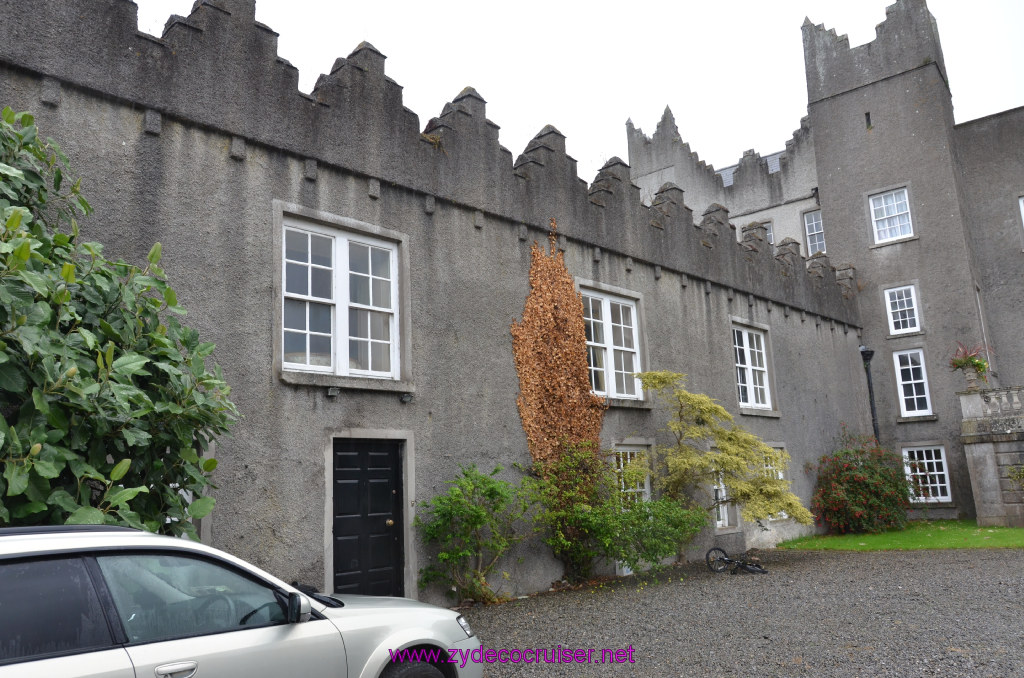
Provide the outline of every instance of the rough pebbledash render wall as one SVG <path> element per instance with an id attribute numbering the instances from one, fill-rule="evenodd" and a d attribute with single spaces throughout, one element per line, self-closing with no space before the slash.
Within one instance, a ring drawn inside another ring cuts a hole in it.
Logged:
<path id="1" fill-rule="evenodd" d="M 200 1 L 188 17 L 172 17 L 161 39 L 138 33 L 135 4 L 127 0 L 45 0 L 26 13 L 12 0 L 1 0 L 0 103 L 36 113 L 40 128 L 66 150 L 97 213 L 82 229 L 114 254 L 139 262 L 154 241 L 162 241 L 166 268 L 193 325 L 212 342 L 244 418 L 231 436 L 218 443 L 217 509 L 203 533 L 214 544 L 255 562 L 283 578 L 331 585 L 331 441 L 335 436 L 402 440 L 404 592 L 416 597 L 415 576 L 427 556 L 411 524 L 419 503 L 443 490 L 462 465 L 510 467 L 530 461 L 519 416 L 510 324 L 521 315 L 527 292 L 531 242 L 545 239 L 548 220 L 555 217 L 567 267 L 582 286 L 628 296 L 638 305 L 641 368 L 688 372 L 690 388 L 718 398 L 747 428 L 789 449 L 794 490 L 808 500 L 812 480 L 801 468 L 830 447 L 840 421 L 868 426 L 853 270 L 836 273 L 825 256 L 806 264 L 792 245 L 768 248 L 758 228 L 737 232 L 723 207 L 703 205 L 695 218 L 678 187 L 660 187 L 646 207 L 625 163 L 613 157 L 589 185 L 579 178 L 558 129 L 546 126 L 516 160 L 502 145 L 480 94 L 468 87 L 426 124 L 403 104 L 401 87 L 386 75 L 383 55 L 365 42 L 325 73 L 310 96 L 297 91 L 297 71 L 276 55 L 276 33 L 255 21 L 253 0 Z M 398 246 L 400 381 L 285 372 L 281 365 L 282 225 L 285 219 L 373 234 Z M 731 329 L 738 322 L 767 332 L 772 410 L 739 414 Z M 664 415 L 648 400 L 613 402 L 605 417 L 601 444 L 663 440 Z M 518 593 L 545 589 L 561 570 L 540 544 L 533 541 L 508 563 L 508 590 Z M 740 547 L 807 529 L 777 520 L 767 538 L 747 525 L 720 536 Z"/>

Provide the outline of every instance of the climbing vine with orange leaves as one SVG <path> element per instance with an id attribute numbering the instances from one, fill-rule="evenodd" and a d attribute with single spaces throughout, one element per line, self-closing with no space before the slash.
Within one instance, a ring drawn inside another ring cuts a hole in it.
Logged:
<path id="1" fill-rule="evenodd" d="M 520 393 L 517 402 L 531 455 L 535 463 L 545 466 L 558 459 L 564 447 L 585 444 L 598 451 L 603 415 L 606 407 L 604 401 L 591 393 L 582 300 L 565 265 L 563 254 L 557 247 L 557 221 L 551 218 L 548 251 L 535 242 L 531 248 L 530 291 L 526 300 L 522 320 L 512 324 L 514 358 L 520 384 Z"/>

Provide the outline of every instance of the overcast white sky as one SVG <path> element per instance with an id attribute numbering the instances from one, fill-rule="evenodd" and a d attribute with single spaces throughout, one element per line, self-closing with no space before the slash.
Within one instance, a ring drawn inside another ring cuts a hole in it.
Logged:
<path id="1" fill-rule="evenodd" d="M 256 0 L 256 18 L 280 34 L 278 52 L 300 70 L 300 90 L 310 92 L 318 76 L 365 39 L 387 56 L 386 73 L 404 88 L 404 104 L 419 115 L 421 128 L 468 84 L 487 100 L 487 117 L 501 127 L 500 142 L 516 156 L 545 124 L 552 124 L 566 135 L 568 152 L 579 161 L 579 175 L 589 182 L 609 157 L 627 158 L 625 124 L 628 117 L 650 135 L 667 104 L 671 107 L 682 136 L 704 160 L 720 168 L 736 163 L 744 150 L 752 148 L 764 155 L 782 149 L 807 109 L 800 25 L 805 16 L 850 37 L 851 47 L 870 41 L 891 0 L 728 0 L 694 3 L 678 0 L 593 0 L 577 2 L 528 0 L 500 3 L 476 0 L 351 2 L 320 0 Z M 937 19 L 954 102 L 957 123 L 1024 105 L 1024 3 L 1019 0 L 929 0 L 929 7 Z M 138 0 L 140 29 L 158 36 L 170 14 L 188 15 L 194 0 Z"/>

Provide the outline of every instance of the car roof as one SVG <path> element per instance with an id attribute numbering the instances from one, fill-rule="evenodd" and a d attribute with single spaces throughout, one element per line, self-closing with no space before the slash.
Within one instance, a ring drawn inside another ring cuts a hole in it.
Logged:
<path id="1" fill-rule="evenodd" d="M 159 547 L 192 550 L 197 546 L 205 550 L 200 544 L 184 539 L 179 539 L 124 527 L 99 525 L 48 526 L 0 528 L 0 557 L 90 550 L 108 548 Z"/>
<path id="2" fill-rule="evenodd" d="M 148 549 L 203 554 L 227 561 L 264 579 L 292 591 L 292 588 L 276 577 L 241 559 L 224 552 L 186 538 L 161 535 L 125 527 L 100 525 L 65 525 L 61 526 L 45 526 L 0 528 L 0 560 L 35 556 L 116 550 Z"/>

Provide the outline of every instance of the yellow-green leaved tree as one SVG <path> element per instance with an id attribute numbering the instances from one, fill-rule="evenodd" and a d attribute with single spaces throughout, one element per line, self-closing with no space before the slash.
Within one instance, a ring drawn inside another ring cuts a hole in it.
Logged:
<path id="1" fill-rule="evenodd" d="M 753 522 L 784 514 L 803 524 L 810 524 L 814 517 L 790 490 L 789 483 L 783 476 L 790 457 L 784 450 L 771 447 L 754 435 L 734 423 L 731 415 L 708 395 L 691 393 L 685 389 L 685 375 L 666 371 L 644 372 L 639 375 L 643 388 L 656 394 L 670 414 L 667 429 L 674 439 L 673 444 L 656 446 L 652 452 L 652 471 L 665 493 L 680 500 L 698 495 L 708 487 L 720 483 L 725 486 L 729 502 L 739 506 L 743 519 Z"/>

